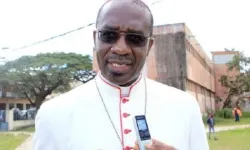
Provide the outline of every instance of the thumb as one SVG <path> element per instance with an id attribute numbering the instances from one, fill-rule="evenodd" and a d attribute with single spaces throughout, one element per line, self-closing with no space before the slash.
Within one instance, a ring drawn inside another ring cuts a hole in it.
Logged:
<path id="1" fill-rule="evenodd" d="M 153 150 L 153 145 L 152 144 L 148 144 L 144 146 L 147 148 L 145 149 L 149 150 Z"/>

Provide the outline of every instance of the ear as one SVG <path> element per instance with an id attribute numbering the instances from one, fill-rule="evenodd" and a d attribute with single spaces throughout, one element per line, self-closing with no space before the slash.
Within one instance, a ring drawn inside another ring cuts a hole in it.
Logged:
<path id="1" fill-rule="evenodd" d="M 96 33 L 97 33 L 95 29 L 93 32 L 94 47 L 96 46 Z"/>
<path id="2" fill-rule="evenodd" d="M 151 49 L 155 41 L 153 37 L 152 36 L 149 40 L 148 51 L 147 52 L 147 56 L 148 56 Z"/>

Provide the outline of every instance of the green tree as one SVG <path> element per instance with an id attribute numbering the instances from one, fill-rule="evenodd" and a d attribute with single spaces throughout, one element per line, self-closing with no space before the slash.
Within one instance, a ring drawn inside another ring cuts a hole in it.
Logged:
<path id="1" fill-rule="evenodd" d="M 29 100 L 32 105 L 36 106 L 37 109 L 39 109 L 42 103 L 48 95 L 52 94 L 52 92 L 56 90 L 60 90 L 61 92 L 69 90 L 70 86 L 70 82 L 74 80 L 78 80 L 83 82 L 87 82 L 89 80 L 93 78 L 92 67 L 92 61 L 88 55 L 84 56 L 79 54 L 71 53 L 45 53 L 34 56 L 24 56 L 16 60 L 7 62 L 1 69 L 6 71 L 5 73 L 9 79 L 14 80 L 17 86 L 16 90 L 20 94 L 25 96 Z"/>
<path id="2" fill-rule="evenodd" d="M 230 108 L 234 104 L 237 106 L 239 106 L 241 102 L 244 104 L 244 100 L 241 98 L 244 92 L 249 92 L 250 90 L 250 70 L 246 67 L 248 66 L 250 62 L 250 58 L 245 56 L 244 52 L 239 52 L 237 56 L 236 54 L 231 61 L 227 63 L 228 70 L 228 74 L 222 75 L 219 80 L 222 86 L 226 87 L 228 90 L 228 94 L 226 98 L 223 102 L 223 108 Z M 235 96 L 240 97 L 235 101 L 233 102 L 231 98 Z M 229 73 L 233 71 L 237 71 L 240 73 L 236 74 L 231 74 Z M 228 51 L 235 51 L 234 49 L 230 50 L 226 49 Z"/>

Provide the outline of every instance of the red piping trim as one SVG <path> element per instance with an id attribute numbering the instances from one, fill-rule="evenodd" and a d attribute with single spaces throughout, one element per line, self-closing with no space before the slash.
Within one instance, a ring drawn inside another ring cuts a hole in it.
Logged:
<path id="1" fill-rule="evenodd" d="M 121 90 L 119 86 L 116 86 L 111 84 L 106 81 L 107 80 L 103 78 L 105 77 L 102 77 L 99 73 L 99 75 L 102 80 L 103 82 L 104 80 L 104 83 L 108 84 L 110 86 L 115 88 L 119 90 L 120 94 L 120 100 L 122 97 Z M 139 78 L 136 82 L 131 85 L 129 91 L 128 96 L 130 96 L 130 93 L 133 87 L 141 80 L 142 76 L 141 73 L 139 77 Z"/>
<path id="2" fill-rule="evenodd" d="M 122 105 L 121 98 L 121 89 L 120 92 L 120 100 L 119 107 L 120 121 L 121 134 L 122 144 L 123 148 L 124 146 L 124 140 L 123 127 L 122 115 L 121 106 Z"/>
<path id="3" fill-rule="evenodd" d="M 113 85 L 109 83 L 99 74 L 99 75 L 103 82 L 110 86 L 115 88 L 119 90 L 120 100 L 119 107 L 120 123 L 121 133 L 121 137 L 123 149 L 124 149 L 124 139 L 123 128 L 123 124 L 122 117 L 123 119 L 122 112 L 122 107 L 121 109 L 122 103 L 122 97 L 121 88 L 118 86 Z M 133 86 L 130 86 L 128 96 L 130 96 L 130 93 L 133 87 L 141 80 L 142 76 L 141 73 L 139 77 L 139 78 L 136 82 L 131 85 Z"/>

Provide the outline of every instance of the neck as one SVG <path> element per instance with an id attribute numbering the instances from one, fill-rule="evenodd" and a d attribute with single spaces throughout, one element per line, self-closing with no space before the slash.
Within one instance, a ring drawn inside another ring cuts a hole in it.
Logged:
<path id="1" fill-rule="evenodd" d="M 122 87 L 126 87 L 130 86 L 138 80 L 139 76 L 136 77 L 136 78 L 129 82 L 123 85 L 118 85 Z"/>
<path id="2" fill-rule="evenodd" d="M 100 74 L 99 74 L 102 79 L 103 80 L 107 83 L 115 87 L 119 87 L 120 91 L 121 91 L 121 95 L 122 97 L 126 97 L 129 96 L 129 95 L 131 88 L 133 85 L 135 83 L 139 80 L 140 76 L 139 76 L 130 82 L 124 85 L 118 85 L 111 82 L 104 77 L 101 73 L 100 71 Z"/>
<path id="3" fill-rule="evenodd" d="M 130 87 L 131 86 L 139 79 L 140 75 L 135 78 L 131 81 L 125 84 L 121 85 L 120 85 L 113 83 L 104 77 L 100 71 L 100 75 L 102 78 L 103 79 L 110 84 L 114 86 L 125 87 Z"/>

